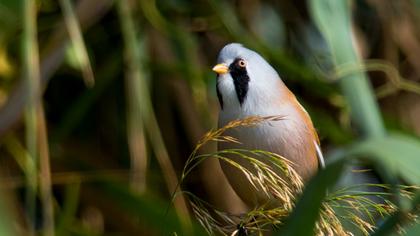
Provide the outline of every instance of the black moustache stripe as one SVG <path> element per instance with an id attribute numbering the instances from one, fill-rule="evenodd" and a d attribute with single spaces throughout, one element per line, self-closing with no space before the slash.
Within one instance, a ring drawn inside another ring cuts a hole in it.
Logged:
<path id="1" fill-rule="evenodd" d="M 218 80 L 219 82 L 219 77 L 218 75 L 217 80 L 216 89 L 217 95 L 221 109 L 222 111 L 223 109 L 223 104 L 224 106 L 223 102 L 223 98 L 221 93 L 219 89 L 219 85 Z"/>
<path id="2" fill-rule="evenodd" d="M 238 63 L 241 59 L 237 58 L 230 64 L 229 68 L 231 77 L 232 77 L 234 83 L 235 89 L 239 103 L 242 105 L 246 98 L 249 87 L 249 83 L 250 79 L 248 75 L 247 71 L 245 67 L 241 67 Z"/>

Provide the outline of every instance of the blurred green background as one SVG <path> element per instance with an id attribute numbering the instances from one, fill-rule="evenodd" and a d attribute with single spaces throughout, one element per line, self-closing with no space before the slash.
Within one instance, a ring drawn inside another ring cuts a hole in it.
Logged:
<path id="1" fill-rule="evenodd" d="M 309 112 L 318 131 L 327 161 L 361 156 L 368 157 L 369 165 L 379 172 L 378 178 L 390 184 L 420 184 L 420 1 L 410 0 L 387 1 L 375 0 L 266 1 L 254 0 L 225 1 L 221 0 L 116 0 L 0 0 L 0 178 L 1 194 L 0 235 L 158 235 L 176 232 L 180 235 L 198 235 L 204 233 L 192 216 L 185 198 L 177 197 L 171 202 L 184 163 L 202 135 L 216 127 L 219 106 L 215 90 L 215 74 L 211 70 L 220 49 L 227 43 L 239 42 L 263 55 L 273 66 Z M 241 208 L 219 169 L 218 163 L 211 160 L 200 167 L 183 183 L 183 187 L 224 210 L 237 211 Z M 416 201 L 401 203 L 405 214 L 416 208 Z M 209 145 L 202 152 L 215 152 L 215 146 Z M 417 232 L 418 226 L 408 232 Z"/>

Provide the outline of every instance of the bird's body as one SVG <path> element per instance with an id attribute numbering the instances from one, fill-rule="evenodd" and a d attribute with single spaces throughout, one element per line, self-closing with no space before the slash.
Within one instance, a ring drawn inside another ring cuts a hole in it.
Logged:
<path id="1" fill-rule="evenodd" d="M 245 48 L 239 44 L 229 44 L 223 48 L 219 55 L 218 62 L 219 69 L 217 81 L 217 88 L 221 109 L 219 116 L 219 127 L 223 127 L 231 121 L 252 116 L 279 116 L 280 120 L 261 123 L 250 127 L 240 127 L 228 130 L 226 134 L 238 139 L 240 143 L 222 142 L 218 143 L 218 149 L 222 150 L 236 148 L 252 150 L 258 149 L 278 154 L 293 162 L 293 167 L 305 181 L 316 172 L 319 166 L 316 147 L 318 139 L 310 117 L 291 92 L 284 84 L 275 70 L 257 53 Z M 222 168 L 231 185 L 239 196 L 250 206 L 264 203 L 265 197 L 253 188 L 241 171 L 225 162 L 221 162 Z M 245 166 L 249 166 L 246 160 L 236 157 L 235 161 Z M 217 66 L 213 69 L 217 72 Z M 224 65 L 224 70 L 220 69 Z"/>

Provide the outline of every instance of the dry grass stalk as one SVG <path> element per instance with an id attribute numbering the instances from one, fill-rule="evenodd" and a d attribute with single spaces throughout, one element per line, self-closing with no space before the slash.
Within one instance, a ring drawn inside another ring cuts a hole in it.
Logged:
<path id="1" fill-rule="evenodd" d="M 302 193 L 304 185 L 301 178 L 293 168 L 293 163 L 277 154 L 261 150 L 251 150 L 235 149 L 223 150 L 209 154 L 197 155 L 198 150 L 208 142 L 239 142 L 236 138 L 223 135 L 226 130 L 241 127 L 253 126 L 263 122 L 278 121 L 284 118 L 277 116 L 267 117 L 249 117 L 242 120 L 236 120 L 219 129 L 208 132 L 198 143 L 186 163 L 182 174 L 181 183 L 195 167 L 208 158 L 216 158 L 229 164 L 239 169 L 257 191 L 264 193 L 267 197 L 276 201 L 277 207 L 271 208 L 262 204 L 246 214 L 238 215 L 233 215 L 225 212 L 219 211 L 209 204 L 200 199 L 191 193 L 188 193 L 193 212 L 198 220 L 211 236 L 217 233 L 224 235 L 239 235 L 240 231 L 262 235 L 262 232 L 271 228 L 281 226 L 286 218 L 293 210 L 297 197 Z M 364 235 L 369 235 L 375 228 L 375 218 L 389 215 L 396 210 L 396 206 L 386 198 L 392 193 L 387 192 L 390 186 L 379 184 L 366 184 L 352 186 L 340 189 L 328 194 L 323 203 L 320 212 L 320 216 L 315 226 L 315 235 L 354 235 L 344 228 L 342 222 L 345 221 L 356 226 Z M 232 155 L 245 159 L 251 164 L 251 168 L 247 168 L 227 157 Z M 411 198 L 413 187 L 401 186 L 401 196 Z M 363 187 L 379 187 L 385 191 L 367 192 L 359 189 Z M 258 159 L 269 160 L 269 164 Z M 341 209 L 340 216 L 335 210 Z M 279 169 L 283 175 L 277 174 Z"/>

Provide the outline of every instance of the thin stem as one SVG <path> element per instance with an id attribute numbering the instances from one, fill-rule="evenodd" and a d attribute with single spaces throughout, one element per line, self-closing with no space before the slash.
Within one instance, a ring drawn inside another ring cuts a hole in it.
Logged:
<path id="1" fill-rule="evenodd" d="M 37 37 L 36 14 L 36 7 L 35 0 L 25 0 L 23 6 L 23 14 L 24 18 L 23 31 L 23 48 L 22 53 L 25 78 L 29 89 L 29 97 L 25 113 L 26 135 L 26 143 L 30 160 L 26 161 L 25 175 L 27 179 L 26 198 L 26 205 L 28 213 L 28 219 L 30 227 L 29 232 L 33 235 L 35 231 L 34 226 L 36 211 L 37 168 L 37 166 L 29 163 L 37 163 L 38 156 L 37 149 L 37 112 L 36 112 L 40 73 L 39 68 L 39 61 Z"/>
<path id="2" fill-rule="evenodd" d="M 143 126 L 150 141 L 151 145 L 164 176 L 169 192 L 174 193 L 178 190 L 179 183 L 177 175 L 171 162 L 154 112 L 150 95 L 148 90 L 146 81 L 144 75 L 137 80 L 138 84 L 136 93 L 140 96 L 138 102 L 141 115 L 143 122 Z M 133 19 L 131 16 L 129 2 L 128 0 L 120 0 L 117 4 L 121 21 L 123 21 L 127 28 L 123 27 L 123 37 L 126 38 L 126 42 L 133 43 L 139 42 L 135 34 L 129 32 L 136 32 L 134 26 Z M 183 223 L 187 230 L 191 229 L 191 222 L 185 198 L 181 196 L 174 199 L 175 208 Z"/>
<path id="3" fill-rule="evenodd" d="M 40 83 L 40 76 L 39 57 L 37 35 L 37 12 L 35 0 L 25 0 L 24 5 L 23 48 L 22 52 L 24 67 L 24 72 L 29 91 L 29 99 L 27 104 L 27 108 L 25 116 L 26 128 L 26 141 L 28 152 L 28 159 L 25 171 L 28 186 L 26 196 L 26 202 L 29 214 L 30 235 L 36 233 L 34 228 L 36 213 L 36 192 L 38 184 L 38 159 L 40 166 L 39 175 L 40 179 L 39 183 L 41 192 L 41 200 L 43 208 L 43 219 L 44 223 L 43 234 L 47 236 L 54 235 L 54 218 L 51 185 L 51 179 L 47 135 L 44 113 L 41 100 L 40 93 L 41 88 Z"/>
<path id="4" fill-rule="evenodd" d="M 91 87 L 93 86 L 95 82 L 92 67 L 90 62 L 85 44 L 83 39 L 82 32 L 72 5 L 70 0 L 60 0 L 59 2 L 63 12 L 64 19 L 70 38 L 73 48 L 75 52 L 75 56 L 77 60 L 82 71 L 83 76 L 86 86 Z"/>
<path id="5" fill-rule="evenodd" d="M 44 113 L 43 107 L 40 101 L 39 103 L 37 113 L 38 127 L 39 155 L 40 161 L 40 181 L 39 181 L 42 206 L 43 211 L 44 229 L 44 236 L 53 236 L 55 231 L 54 222 L 54 214 L 53 201 L 52 186 L 51 173 L 49 152 L 48 145 L 47 131 Z"/>
<path id="6" fill-rule="evenodd" d="M 129 145 L 131 162 L 131 184 L 133 189 L 141 193 L 143 193 L 146 189 L 147 164 L 148 162 L 145 136 L 144 131 L 144 121 L 141 112 L 144 105 L 141 101 L 142 91 L 142 80 L 144 76 L 142 73 L 142 69 L 140 64 L 142 60 L 141 51 L 138 40 L 136 38 L 136 28 L 132 19 L 132 16 L 127 2 L 121 1 L 118 5 L 121 27 L 123 31 L 123 36 L 125 48 L 124 52 L 125 60 L 127 67 L 125 75 L 125 82 L 127 95 L 126 98 L 128 104 L 127 109 L 127 133 Z"/>

